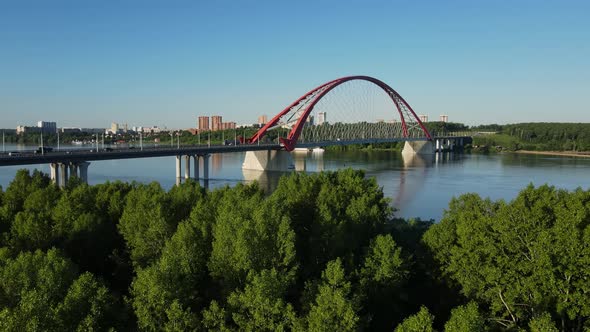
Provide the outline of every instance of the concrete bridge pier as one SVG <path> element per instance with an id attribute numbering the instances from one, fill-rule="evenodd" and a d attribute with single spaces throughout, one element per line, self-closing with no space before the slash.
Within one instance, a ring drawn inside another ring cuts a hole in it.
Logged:
<path id="1" fill-rule="evenodd" d="M 176 185 L 180 185 L 182 181 L 182 160 L 184 157 L 184 180 L 191 178 L 191 158 L 194 162 L 193 177 L 197 182 L 200 178 L 200 167 L 199 163 L 201 158 L 203 161 L 203 179 L 207 182 L 209 179 L 209 162 L 210 154 L 206 154 L 202 155 L 180 155 L 176 156 Z"/>
<path id="2" fill-rule="evenodd" d="M 77 166 L 79 173 L 79 177 L 82 182 L 87 184 L 88 182 L 88 168 L 90 164 L 90 162 L 81 162 L 77 164 Z"/>
<path id="3" fill-rule="evenodd" d="M 249 151 L 246 153 L 245 160 L 242 166 L 243 169 L 251 170 L 272 171 L 287 171 L 295 169 L 291 153 L 283 150 L 269 150 L 267 151 Z"/>
<path id="4" fill-rule="evenodd" d="M 201 156 L 203 160 L 203 185 L 205 189 L 208 189 L 209 187 L 209 162 L 210 154 L 205 154 Z"/>
<path id="5" fill-rule="evenodd" d="M 209 179 L 209 162 L 210 154 L 205 154 L 200 156 L 203 158 L 203 179 L 206 181 L 210 180 Z"/>
<path id="6" fill-rule="evenodd" d="M 432 155 L 435 151 L 435 147 L 432 141 L 405 141 L 404 147 L 402 151 L 402 155 L 420 154 L 425 155 Z"/>
<path id="7" fill-rule="evenodd" d="M 63 163 L 58 163 L 61 175 L 58 179 L 58 185 L 60 188 L 64 188 L 67 184 L 69 176 L 68 172 L 69 168 L 67 164 Z"/>
<path id="8" fill-rule="evenodd" d="M 78 177 L 78 168 L 76 163 L 71 162 L 68 166 L 69 168 L 69 175 L 68 180 L 71 177 Z"/>
<path id="9" fill-rule="evenodd" d="M 50 177 L 52 182 L 62 188 L 66 186 L 69 180 L 72 176 L 77 177 L 84 183 L 88 183 L 88 169 L 90 162 L 82 161 L 84 162 L 72 163 L 50 163 Z"/>
<path id="10" fill-rule="evenodd" d="M 180 185 L 181 181 L 181 161 L 182 157 L 181 155 L 177 155 L 176 158 L 176 184 L 177 186 Z"/>
<path id="11" fill-rule="evenodd" d="M 198 155 L 192 155 L 194 162 L 194 167 L 193 171 L 194 173 L 194 177 L 195 181 L 199 181 L 199 159 L 200 159 Z"/>
<path id="12" fill-rule="evenodd" d="M 185 157 L 184 155 L 185 161 L 185 180 L 188 180 L 190 177 L 191 159 L 191 157 L 190 155 L 186 155 Z"/>
<path id="13" fill-rule="evenodd" d="M 59 174 L 60 176 L 59 168 L 59 164 L 57 163 L 50 163 L 50 178 L 52 182 L 52 183 L 60 185 L 59 184 Z"/>

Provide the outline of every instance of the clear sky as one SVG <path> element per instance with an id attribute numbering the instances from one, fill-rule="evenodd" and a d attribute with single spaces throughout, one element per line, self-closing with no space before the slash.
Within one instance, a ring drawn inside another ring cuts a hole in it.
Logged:
<path id="1" fill-rule="evenodd" d="M 536 121 L 590 122 L 590 1 L 547 0 L 433 1 L 348 1 L 344 0 L 286 1 L 162 1 L 100 0 L 92 1 L 0 0 L 0 128 L 14 128 L 17 124 L 32 125 L 39 120 L 56 121 L 59 126 L 108 127 L 112 121 L 134 125 L 154 125 L 178 128 L 194 127 L 198 115 L 220 114 L 227 121 L 254 123 L 260 114 L 274 115 L 311 88 L 335 78 L 350 75 L 370 75 L 385 81 L 400 93 L 418 113 L 437 118 L 439 114 L 448 114 L 451 121 L 473 124 Z"/>

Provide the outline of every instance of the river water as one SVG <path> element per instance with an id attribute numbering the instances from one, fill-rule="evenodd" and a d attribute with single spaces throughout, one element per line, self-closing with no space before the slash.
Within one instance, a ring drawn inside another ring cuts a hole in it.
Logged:
<path id="1" fill-rule="evenodd" d="M 437 155 L 431 159 L 414 158 L 406 161 L 400 154 L 386 151 L 363 151 L 341 152 L 326 151 L 322 153 L 293 153 L 296 168 L 301 171 L 314 172 L 346 168 L 363 169 L 368 177 L 375 177 L 387 197 L 391 199 L 392 205 L 398 210 L 394 215 L 405 218 L 440 219 L 451 198 L 471 191 L 492 199 L 512 200 L 521 189 L 531 183 L 537 186 L 546 183 L 563 189 L 590 188 L 590 158 L 582 158 L 504 153 L 487 155 L 475 154 L 451 154 Z M 162 157 L 157 158 L 118 160 L 92 162 L 88 171 L 89 183 L 94 184 L 117 180 L 145 182 L 158 181 L 165 189 L 175 185 L 175 157 Z M 224 153 L 210 156 L 210 179 L 208 186 L 212 188 L 257 180 L 266 190 L 272 190 L 283 173 L 269 172 L 243 171 L 241 167 L 245 153 Z M 49 165 L 33 165 L 29 166 L 10 166 L 0 167 L 0 185 L 5 189 L 19 168 L 37 169 L 49 173 Z M 23 147 L 6 146 L 6 151 Z"/>

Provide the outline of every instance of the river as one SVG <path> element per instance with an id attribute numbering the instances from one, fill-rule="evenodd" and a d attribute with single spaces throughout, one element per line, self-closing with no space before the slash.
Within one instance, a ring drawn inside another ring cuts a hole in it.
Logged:
<path id="1" fill-rule="evenodd" d="M 474 192 L 486 198 L 512 200 L 521 189 L 531 183 L 537 186 L 547 183 L 556 187 L 572 190 L 578 187 L 585 189 L 590 188 L 590 158 L 532 155 L 506 153 L 486 155 L 476 154 L 445 154 L 426 160 L 420 158 L 405 161 L 400 154 L 386 151 L 363 151 L 341 152 L 327 151 L 323 153 L 293 153 L 297 169 L 313 172 L 342 169 L 348 167 L 365 170 L 367 176 L 375 178 L 397 211 L 394 215 L 405 218 L 440 219 L 451 198 L 469 192 Z M 175 159 L 171 157 L 119 160 L 92 162 L 88 171 L 89 183 L 94 184 L 117 180 L 145 182 L 158 181 L 165 188 L 169 188 L 175 184 Z M 209 188 L 214 188 L 244 182 L 259 181 L 262 187 L 272 191 L 282 173 L 243 171 L 241 167 L 244 157 L 244 153 L 225 153 L 211 156 Z M 37 169 L 49 173 L 49 165 L 34 165 L 25 167 L 0 166 L 0 184 L 5 190 L 19 168 Z M 22 148 L 7 145 L 6 150 Z"/>

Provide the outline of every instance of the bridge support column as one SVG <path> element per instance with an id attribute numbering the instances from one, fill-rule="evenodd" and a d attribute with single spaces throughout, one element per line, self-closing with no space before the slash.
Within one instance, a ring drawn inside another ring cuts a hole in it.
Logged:
<path id="1" fill-rule="evenodd" d="M 178 155 L 176 157 L 176 185 L 180 185 L 181 181 L 181 157 L 182 156 Z"/>
<path id="2" fill-rule="evenodd" d="M 78 167 L 79 173 L 79 177 L 82 182 L 87 184 L 88 182 L 88 168 L 90 164 L 90 162 L 81 162 L 77 165 Z"/>
<path id="3" fill-rule="evenodd" d="M 290 152 L 284 151 L 269 150 L 267 151 L 249 151 L 246 153 L 245 160 L 242 166 L 243 169 L 253 170 L 282 171 L 288 171 L 294 169 L 293 159 Z"/>
<path id="4" fill-rule="evenodd" d="M 406 141 L 404 145 L 404 147 L 402 151 L 402 154 L 420 154 L 425 155 L 434 153 L 434 146 L 432 141 Z"/>
<path id="5" fill-rule="evenodd" d="M 202 155 L 203 161 L 203 179 L 206 181 L 210 180 L 209 179 L 209 161 L 210 155 L 208 154 L 204 154 L 206 155 Z"/>
<path id="6" fill-rule="evenodd" d="M 206 154 L 201 156 L 203 160 L 203 185 L 205 189 L 209 189 L 209 159 L 210 155 L 208 154 Z"/>
<path id="7" fill-rule="evenodd" d="M 60 171 L 59 172 L 61 176 L 58 179 L 58 184 L 60 188 L 64 188 L 67 184 L 68 176 L 68 169 L 67 165 L 63 163 L 58 163 Z"/>
<path id="8" fill-rule="evenodd" d="M 185 161 L 185 179 L 189 179 L 190 177 L 190 167 L 191 157 L 190 155 L 186 155 L 185 157 L 184 155 Z"/>
<path id="9" fill-rule="evenodd" d="M 441 152 L 442 150 L 441 145 L 441 141 L 438 139 L 436 139 L 436 146 L 435 151 L 437 152 Z"/>
<path id="10" fill-rule="evenodd" d="M 193 155 L 194 164 L 194 168 L 193 173 L 194 171 L 194 177 L 195 181 L 199 181 L 199 156 L 197 155 Z"/>
<path id="11" fill-rule="evenodd" d="M 78 172 L 77 174 L 78 169 L 77 164 L 72 162 L 68 165 L 69 167 L 69 173 L 68 180 L 71 177 L 78 177 Z"/>
<path id="12" fill-rule="evenodd" d="M 55 163 L 50 163 L 50 176 L 52 183 L 59 185 L 59 176 L 60 175 L 59 168 L 59 164 Z"/>

